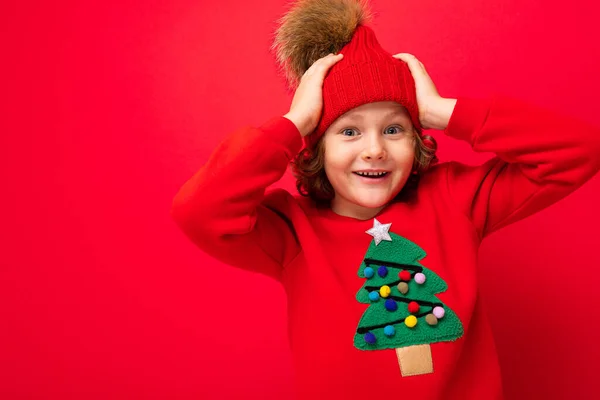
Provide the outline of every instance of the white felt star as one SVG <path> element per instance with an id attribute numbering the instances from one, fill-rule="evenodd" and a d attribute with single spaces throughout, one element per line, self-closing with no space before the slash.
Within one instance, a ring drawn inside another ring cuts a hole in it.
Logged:
<path id="1" fill-rule="evenodd" d="M 386 224 L 382 224 L 376 219 L 374 219 L 374 227 L 365 232 L 374 237 L 377 246 L 382 240 L 392 241 L 392 239 L 388 232 L 391 226 L 391 223 Z"/>

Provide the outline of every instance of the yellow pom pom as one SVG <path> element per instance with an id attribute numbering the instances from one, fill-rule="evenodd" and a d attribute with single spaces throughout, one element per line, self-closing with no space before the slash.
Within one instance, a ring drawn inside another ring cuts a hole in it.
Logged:
<path id="1" fill-rule="evenodd" d="M 390 287 L 386 285 L 383 285 L 380 289 L 380 296 L 384 298 L 388 297 L 390 295 L 391 291 Z"/>
<path id="2" fill-rule="evenodd" d="M 405 323 L 407 327 L 412 328 L 417 325 L 417 318 L 413 315 L 411 315 L 406 318 L 405 319 Z"/>

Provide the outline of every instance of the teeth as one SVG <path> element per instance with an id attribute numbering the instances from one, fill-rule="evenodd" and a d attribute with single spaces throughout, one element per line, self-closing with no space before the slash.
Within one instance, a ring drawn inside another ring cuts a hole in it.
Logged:
<path id="1" fill-rule="evenodd" d="M 386 174 L 386 172 L 357 172 L 358 175 L 365 176 L 382 176 Z"/>

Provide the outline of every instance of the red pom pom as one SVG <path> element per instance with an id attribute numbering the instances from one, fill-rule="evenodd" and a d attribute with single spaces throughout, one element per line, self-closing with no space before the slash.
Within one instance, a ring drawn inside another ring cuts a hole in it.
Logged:
<path id="1" fill-rule="evenodd" d="M 412 314 L 414 314 L 418 312 L 420 308 L 418 303 L 414 301 L 413 301 L 408 304 L 408 311 Z"/>
<path id="2" fill-rule="evenodd" d="M 399 278 L 403 281 L 409 281 L 411 278 L 411 273 L 408 271 L 404 270 L 399 273 Z"/>

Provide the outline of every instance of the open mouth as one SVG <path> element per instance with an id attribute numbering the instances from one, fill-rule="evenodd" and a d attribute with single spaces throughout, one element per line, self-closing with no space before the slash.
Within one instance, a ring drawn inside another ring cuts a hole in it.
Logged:
<path id="1" fill-rule="evenodd" d="M 384 172 L 362 172 L 358 171 L 353 173 L 361 177 L 374 180 L 381 179 L 385 177 L 390 173 L 386 171 Z"/>

